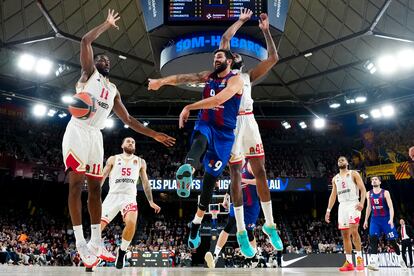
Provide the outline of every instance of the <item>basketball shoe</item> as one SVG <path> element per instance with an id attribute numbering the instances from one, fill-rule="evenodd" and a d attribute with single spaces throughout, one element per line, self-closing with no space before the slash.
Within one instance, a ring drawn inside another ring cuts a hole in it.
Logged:
<path id="1" fill-rule="evenodd" d="M 355 269 L 353 264 L 348 262 L 349 261 L 345 261 L 345 262 L 342 267 L 339 268 L 339 271 L 343 271 L 341 272 L 348 271 L 354 271 Z"/>
<path id="2" fill-rule="evenodd" d="M 205 260 L 208 267 L 209 268 L 215 268 L 216 266 L 216 265 L 218 258 L 216 255 L 211 253 L 212 252 L 207 252 L 205 255 L 204 260 Z"/>
<path id="3" fill-rule="evenodd" d="M 362 257 L 357 257 L 356 260 L 356 270 L 359 271 L 365 270 L 364 269 L 364 262 Z"/>
<path id="4" fill-rule="evenodd" d="M 283 249 L 283 243 L 279 236 L 279 235 L 276 228 L 276 224 L 269 225 L 265 224 L 264 224 L 262 228 L 262 231 L 268 236 L 273 247 L 278 251 L 284 250 Z"/>
<path id="5" fill-rule="evenodd" d="M 91 252 L 101 259 L 108 262 L 115 262 L 116 259 L 114 255 L 107 250 L 103 243 L 103 240 L 101 245 L 97 245 L 94 243 L 90 241 L 89 241 L 87 245 L 90 252 Z"/>
<path id="6" fill-rule="evenodd" d="M 178 196 L 186 198 L 190 195 L 190 191 L 192 182 L 192 172 L 193 170 L 190 164 L 182 164 L 178 169 L 176 173 L 177 187 L 177 192 Z"/>
<path id="7" fill-rule="evenodd" d="M 90 252 L 86 243 L 87 242 L 80 242 L 82 243 L 77 243 L 76 246 L 78 252 L 83 263 L 86 268 L 92 268 L 98 264 L 99 263 L 99 259 L 97 256 Z"/>
<path id="8" fill-rule="evenodd" d="M 252 258 L 255 256 L 256 252 L 254 248 L 251 245 L 249 241 L 248 235 L 246 230 L 242 231 L 238 231 L 236 235 L 238 243 L 240 247 L 240 251 L 243 256 L 247 258 Z"/>
<path id="9" fill-rule="evenodd" d="M 188 247 L 190 247 L 192 249 L 197 249 L 200 245 L 201 244 L 200 229 L 201 225 L 197 224 L 195 224 L 191 222 L 189 225 L 190 229 L 190 231 L 188 239 Z"/>

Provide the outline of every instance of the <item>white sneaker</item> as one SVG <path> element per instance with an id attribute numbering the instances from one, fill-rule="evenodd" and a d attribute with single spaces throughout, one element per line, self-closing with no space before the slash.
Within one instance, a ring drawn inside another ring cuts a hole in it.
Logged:
<path id="1" fill-rule="evenodd" d="M 206 261 L 208 268 L 215 268 L 216 264 L 216 259 L 214 255 L 210 252 L 207 252 L 205 255 L 204 260 Z"/>
<path id="2" fill-rule="evenodd" d="M 89 241 L 87 245 L 88 248 L 90 252 L 94 254 L 97 257 L 105 261 L 110 262 L 115 262 L 116 258 L 116 257 L 107 250 L 102 241 L 101 245 L 97 245 L 97 244 L 91 241 Z"/>
<path id="3" fill-rule="evenodd" d="M 99 263 L 99 259 L 97 256 L 90 252 L 86 243 L 81 243 L 76 245 L 77 250 L 83 263 L 86 268 L 92 268 L 98 264 Z"/>
<path id="4" fill-rule="evenodd" d="M 374 271 L 378 271 L 379 269 L 375 261 L 371 261 L 368 265 L 367 268 L 370 270 Z"/>
<path id="5" fill-rule="evenodd" d="M 399 262 L 400 266 L 403 270 L 407 270 L 407 267 L 404 261 L 400 255 L 399 257 Z"/>

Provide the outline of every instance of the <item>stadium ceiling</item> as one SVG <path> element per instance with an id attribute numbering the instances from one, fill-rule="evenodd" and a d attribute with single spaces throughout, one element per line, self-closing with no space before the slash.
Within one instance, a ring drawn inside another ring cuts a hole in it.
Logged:
<path id="1" fill-rule="evenodd" d="M 159 58 L 154 57 L 148 34 L 145 30 L 143 17 L 138 1 L 118 0 L 82 0 L 60 1 L 56 0 L 30 1 L 5 0 L 0 3 L 0 92 L 8 93 L 13 92 L 19 95 L 45 99 L 52 101 L 60 101 L 61 95 L 72 91 L 79 76 L 79 41 L 83 34 L 103 21 L 109 8 L 119 11 L 121 16 L 119 31 L 111 30 L 103 34 L 96 42 L 95 52 L 108 52 L 112 62 L 111 78 L 118 87 L 125 101 L 132 105 L 143 105 L 149 102 L 162 102 L 167 104 L 198 99 L 200 95 L 172 87 L 166 88 L 159 92 L 147 92 L 146 79 L 160 77 L 156 64 Z M 254 97 L 257 103 L 267 104 L 303 106 L 312 109 L 322 102 L 354 92 L 362 91 L 379 100 L 407 93 L 412 94 L 411 85 L 406 83 L 400 90 L 399 85 L 411 77 L 412 73 L 398 74 L 392 78 L 370 73 L 364 69 L 364 64 L 382 54 L 406 47 L 413 47 L 411 37 L 414 41 L 414 1 L 408 0 L 291 0 L 284 34 L 278 39 L 279 63 L 265 79 L 254 88 Z M 53 74 L 46 77 L 39 77 L 33 74 L 22 73 L 16 66 L 17 55 L 26 52 L 49 58 L 57 64 L 69 65 L 70 69 L 57 77 Z M 125 56 L 127 60 L 119 59 L 119 55 Z"/>

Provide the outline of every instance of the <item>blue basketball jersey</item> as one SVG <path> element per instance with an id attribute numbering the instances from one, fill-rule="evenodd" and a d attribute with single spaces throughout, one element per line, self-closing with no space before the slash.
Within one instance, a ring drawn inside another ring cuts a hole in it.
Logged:
<path id="1" fill-rule="evenodd" d="M 371 189 L 369 192 L 369 198 L 372 210 L 371 214 L 372 218 L 377 217 L 388 217 L 390 216 L 389 207 L 385 198 L 385 190 L 381 189 L 380 193 L 376 194 Z"/>
<path id="2" fill-rule="evenodd" d="M 219 128 L 224 127 L 231 129 L 235 129 L 236 125 L 237 117 L 242 95 L 236 93 L 234 96 L 225 102 L 220 106 L 210 109 L 204 109 L 200 110 L 198 117 L 199 120 L 207 122 Z M 203 99 L 209 98 L 214 96 L 221 92 L 227 85 L 228 80 L 235 75 L 233 72 L 231 72 L 222 78 L 217 77 L 217 75 L 213 73 L 209 77 L 205 84 L 203 92 Z"/>

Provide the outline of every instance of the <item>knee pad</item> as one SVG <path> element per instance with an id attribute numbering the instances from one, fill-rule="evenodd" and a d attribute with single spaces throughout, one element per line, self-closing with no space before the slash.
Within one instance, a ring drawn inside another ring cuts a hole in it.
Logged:
<path id="1" fill-rule="evenodd" d="M 210 203 L 216 182 L 218 179 L 218 177 L 213 176 L 207 173 L 204 174 L 203 182 L 203 186 L 202 191 L 200 196 L 200 200 L 198 206 L 200 210 L 205 211 L 206 211 Z"/>
<path id="2" fill-rule="evenodd" d="M 236 223 L 235 217 L 233 217 L 229 216 L 228 221 L 226 225 L 223 230 L 227 233 L 231 233 L 231 231 L 235 228 L 233 227 L 237 224 Z"/>
<path id="3" fill-rule="evenodd" d="M 248 229 L 247 231 L 249 240 L 250 242 L 254 240 L 255 239 L 254 234 L 254 230 L 252 229 Z"/>

